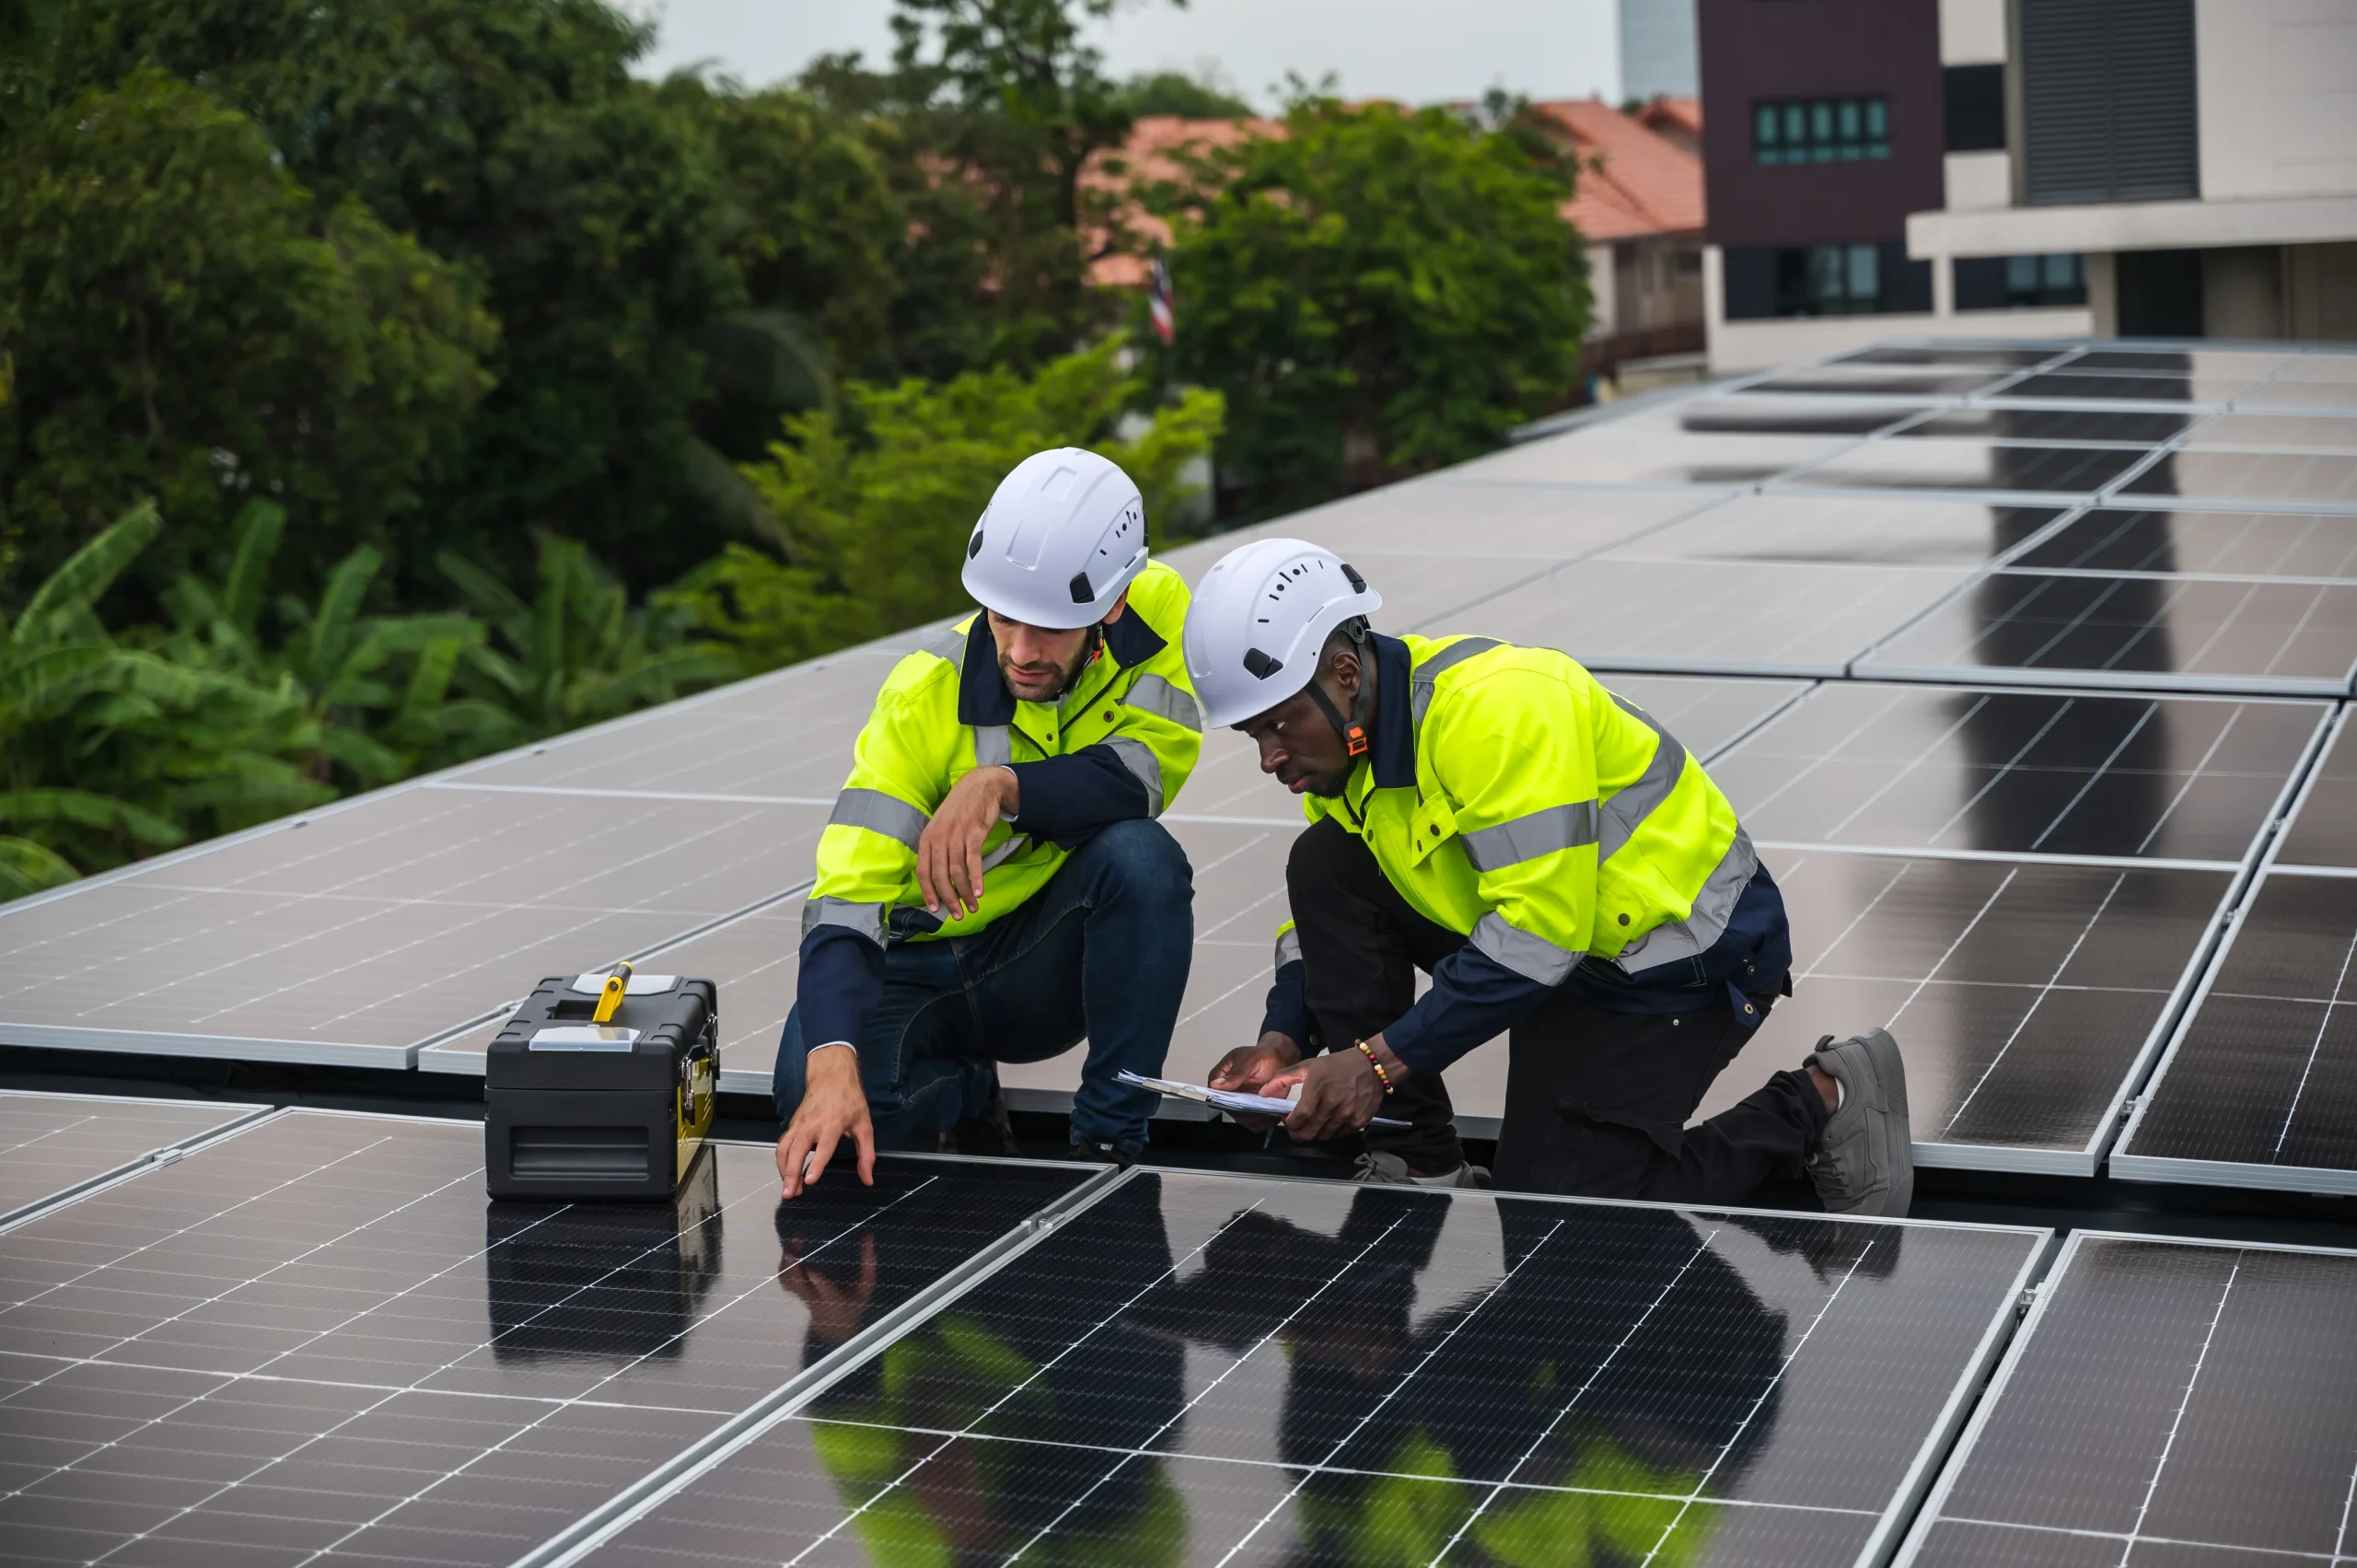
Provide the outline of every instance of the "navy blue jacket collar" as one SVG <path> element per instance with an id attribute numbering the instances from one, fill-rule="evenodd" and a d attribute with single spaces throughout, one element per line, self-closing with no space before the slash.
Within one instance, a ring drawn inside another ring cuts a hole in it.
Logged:
<path id="1" fill-rule="evenodd" d="M 960 672 L 958 714 L 960 724 L 977 727 L 1012 724 L 1017 711 L 1017 701 L 1000 673 L 987 612 L 977 610 L 970 629 Z M 1122 669 L 1136 668 L 1158 655 L 1167 644 L 1132 605 L 1119 620 L 1101 627 L 1103 648 Z M 1412 779 L 1412 744 L 1410 752 L 1411 783 Z"/>
<path id="2" fill-rule="evenodd" d="M 1372 635 L 1377 680 L 1375 724 L 1370 760 L 1375 787 L 1380 788 L 1413 787 L 1416 783 L 1416 749 L 1411 703 L 1412 656 L 1406 643 L 1376 633 Z"/>

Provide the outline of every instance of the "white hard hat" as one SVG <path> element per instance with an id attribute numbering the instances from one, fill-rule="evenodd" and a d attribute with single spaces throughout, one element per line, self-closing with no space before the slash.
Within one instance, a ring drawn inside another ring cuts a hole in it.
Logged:
<path id="1" fill-rule="evenodd" d="M 1009 619 L 1048 630 L 1072 630 L 1099 622 L 1148 562 L 1145 523 L 1140 490 L 1115 462 L 1085 448 L 1064 447 L 1039 452 L 1023 460 L 1003 479 L 970 538 L 960 580 L 981 606 Z"/>
<path id="2" fill-rule="evenodd" d="M 1208 726 L 1226 726 L 1254 716 L 1305 690 L 1316 671 L 1326 640 L 1337 627 L 1379 610 L 1382 598 L 1332 552 L 1299 540 L 1271 537 L 1230 552 L 1210 569 L 1193 594 L 1182 635 L 1186 663 Z"/>

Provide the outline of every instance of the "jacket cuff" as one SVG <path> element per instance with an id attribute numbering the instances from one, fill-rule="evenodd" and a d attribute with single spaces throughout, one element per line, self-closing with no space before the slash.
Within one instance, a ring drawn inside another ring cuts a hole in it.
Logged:
<path id="1" fill-rule="evenodd" d="M 1431 988 L 1407 1014 L 1382 1031 L 1385 1043 L 1414 1074 L 1436 1073 L 1488 1040 L 1512 1028 L 1555 989 L 1521 975 L 1469 944 L 1442 959 L 1433 970 Z"/>
<path id="2" fill-rule="evenodd" d="M 1113 822 L 1149 817 L 1148 791 L 1111 749 L 1098 744 L 1064 756 L 1006 764 L 1018 779 L 1021 805 L 1014 824 L 1018 831 L 1068 847 Z"/>
<path id="3" fill-rule="evenodd" d="M 1306 1055 L 1311 1052 L 1312 1020 L 1306 1000 L 1306 962 L 1296 959 L 1279 967 L 1266 1001 L 1260 1033 L 1280 1032 L 1294 1040 Z"/>
<path id="4" fill-rule="evenodd" d="M 883 988 L 883 953 L 880 947 L 847 927 L 830 924 L 815 927 L 801 944 L 797 988 L 802 1039 L 806 1049 L 849 1040 L 856 1049 L 868 1018 L 881 996 Z"/>

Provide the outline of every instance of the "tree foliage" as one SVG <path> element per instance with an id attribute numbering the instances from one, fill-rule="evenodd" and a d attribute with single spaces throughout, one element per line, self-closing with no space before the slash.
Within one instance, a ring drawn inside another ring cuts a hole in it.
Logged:
<path id="1" fill-rule="evenodd" d="M 1001 478 L 1026 455 L 1057 446 L 1090 447 L 1119 461 L 1142 488 L 1151 538 L 1166 543 L 1190 492 L 1187 470 L 1208 452 L 1221 428 L 1218 396 L 1197 389 L 1123 430 L 1125 413 L 1143 389 L 1122 368 L 1122 343 L 1113 340 L 1055 361 L 1029 378 L 1000 367 L 940 384 L 846 385 L 841 412 L 823 410 L 790 419 L 764 461 L 745 470 L 779 520 L 787 548 L 784 559 L 736 546 L 687 579 L 669 598 L 703 632 L 732 645 L 744 668 L 762 668 L 883 634 L 948 612 L 968 602 L 958 580 L 966 540 Z"/>
<path id="2" fill-rule="evenodd" d="M 229 516 L 256 494 L 301 508 L 308 525 L 300 567 L 308 572 L 418 506 L 421 476 L 454 455 L 487 380 L 477 361 L 496 340 L 466 274 L 386 227 L 357 201 L 342 201 L 320 215 L 250 119 L 158 72 L 135 72 L 114 89 L 86 92 L 0 147 L 0 332 L 16 374 L 0 422 L 0 543 L 30 577 L 43 576 L 142 494 L 155 494 L 192 545 L 225 541 Z"/>
<path id="3" fill-rule="evenodd" d="M 1573 165 L 1528 116 L 1494 105 L 1488 126 L 1450 111 L 1305 98 L 1290 107 L 1283 136 L 1248 140 L 1198 158 L 1192 179 L 1156 193 L 1176 227 L 1171 263 L 1181 326 L 1167 367 L 1175 378 L 1217 388 L 1226 398 L 1231 436 L 1221 451 L 1224 482 L 1237 486 L 1251 514 L 1267 515 L 1477 455 L 1573 387 L 1590 303 L 1578 237 L 1559 213 L 1572 187 Z"/>

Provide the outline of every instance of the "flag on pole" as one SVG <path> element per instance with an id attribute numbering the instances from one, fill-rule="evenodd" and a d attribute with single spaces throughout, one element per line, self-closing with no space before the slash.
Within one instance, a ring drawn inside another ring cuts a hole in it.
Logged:
<path id="1" fill-rule="evenodd" d="M 1149 293 L 1149 308 L 1151 323 L 1158 339 L 1167 346 L 1173 343 L 1175 334 L 1175 305 L 1169 272 L 1162 257 L 1158 255 L 1151 264 Z"/>

